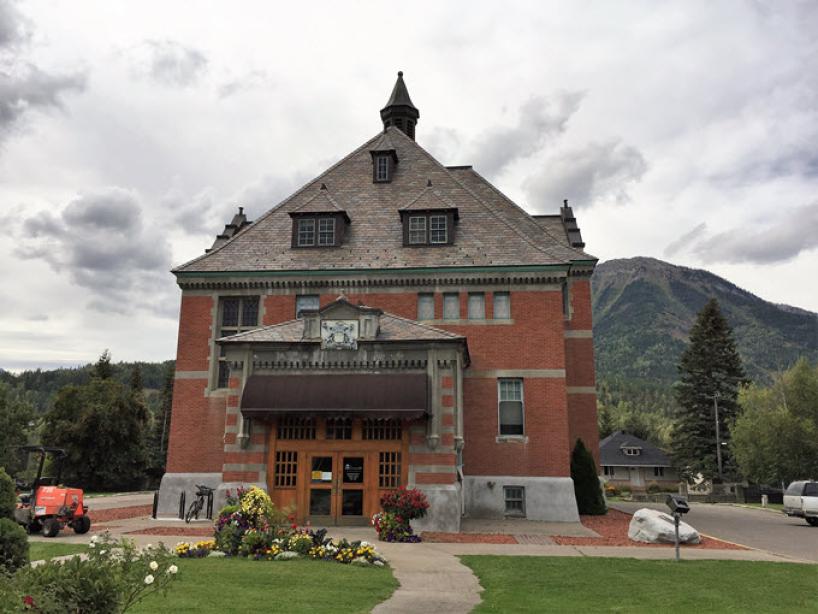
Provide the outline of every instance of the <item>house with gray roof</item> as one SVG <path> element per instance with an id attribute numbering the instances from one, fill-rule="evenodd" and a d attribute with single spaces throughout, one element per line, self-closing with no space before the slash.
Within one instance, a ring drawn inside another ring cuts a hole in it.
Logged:
<path id="1" fill-rule="evenodd" d="M 679 475 L 666 453 L 656 446 L 625 431 L 617 431 L 600 441 L 600 472 L 603 480 L 617 487 L 625 487 L 635 490 L 645 490 L 650 484 L 657 484 L 664 487 L 673 487 L 679 480 Z"/>

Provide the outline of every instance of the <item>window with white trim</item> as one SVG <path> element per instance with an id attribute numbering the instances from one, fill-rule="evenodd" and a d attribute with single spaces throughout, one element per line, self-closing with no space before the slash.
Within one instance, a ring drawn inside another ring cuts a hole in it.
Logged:
<path id="1" fill-rule="evenodd" d="M 519 379 L 498 379 L 498 397 L 499 435 L 524 435 L 524 410 L 523 387 L 523 380 Z"/>
<path id="2" fill-rule="evenodd" d="M 433 320 L 435 315 L 434 294 L 418 294 L 418 307 L 417 320 Z"/>
<path id="3" fill-rule="evenodd" d="M 297 237 L 297 245 L 300 247 L 307 247 L 315 245 L 315 219 L 309 218 L 305 219 L 299 219 L 297 225 L 298 236 Z"/>
<path id="4" fill-rule="evenodd" d="M 460 297 L 458 293 L 444 293 L 443 298 L 443 320 L 456 320 L 460 319 Z"/>
<path id="5" fill-rule="evenodd" d="M 626 447 L 622 448 L 624 454 L 628 456 L 639 456 L 641 452 L 641 449 L 637 447 Z"/>
<path id="6" fill-rule="evenodd" d="M 654 477 L 664 477 L 664 467 L 654 467 Z"/>
<path id="7" fill-rule="evenodd" d="M 605 466 L 603 467 L 604 475 L 613 478 L 615 477 L 615 467 L 611 466 Z"/>
<path id="8" fill-rule="evenodd" d="M 511 319 L 510 304 L 510 293 L 506 292 L 495 292 L 493 295 L 493 319 Z"/>
<path id="9" fill-rule="evenodd" d="M 390 161 L 388 155 L 375 155 L 375 162 L 376 166 L 375 171 L 375 182 L 390 182 Z"/>
<path id="10" fill-rule="evenodd" d="M 241 297 L 224 297 L 220 298 L 219 312 L 220 322 L 218 337 L 225 337 L 256 328 L 259 320 L 259 296 L 243 296 Z M 223 345 L 220 351 L 216 384 L 218 388 L 224 388 L 228 386 L 230 369 L 225 356 L 226 351 Z"/>
<path id="11" fill-rule="evenodd" d="M 447 225 L 447 215 L 430 215 L 429 220 L 430 238 L 429 242 L 432 244 L 444 244 L 448 242 Z"/>
<path id="12" fill-rule="evenodd" d="M 424 244 L 427 242 L 426 233 L 426 223 L 427 219 L 426 216 L 409 216 L 409 243 L 415 245 L 420 244 Z"/>
<path id="13" fill-rule="evenodd" d="M 336 220 L 333 218 L 318 218 L 318 246 L 335 246 L 335 226 Z"/>
<path id="14" fill-rule="evenodd" d="M 468 297 L 468 319 L 474 319 L 481 320 L 485 319 L 485 295 L 482 293 L 470 293 Z"/>

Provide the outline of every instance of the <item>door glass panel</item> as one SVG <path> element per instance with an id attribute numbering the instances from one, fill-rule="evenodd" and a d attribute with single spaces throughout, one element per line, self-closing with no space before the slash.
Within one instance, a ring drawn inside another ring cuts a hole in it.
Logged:
<path id="1" fill-rule="evenodd" d="M 329 516 L 331 513 L 331 489 L 311 489 L 310 494 L 310 515 L 317 516 Z"/>
<path id="2" fill-rule="evenodd" d="M 363 490 L 344 490 L 342 493 L 342 515 L 347 516 L 359 516 L 363 515 Z"/>
<path id="3" fill-rule="evenodd" d="M 315 484 L 320 483 L 326 483 L 328 484 L 332 482 L 333 458 L 330 456 L 320 457 L 313 457 L 311 467 L 311 482 Z"/>
<path id="4" fill-rule="evenodd" d="M 349 484 L 362 484 L 364 480 L 364 461 L 363 457 L 345 457 L 343 461 L 343 482 Z"/>

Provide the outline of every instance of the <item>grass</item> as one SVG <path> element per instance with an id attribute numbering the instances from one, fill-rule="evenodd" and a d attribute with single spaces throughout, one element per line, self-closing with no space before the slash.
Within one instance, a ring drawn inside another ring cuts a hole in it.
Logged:
<path id="1" fill-rule="evenodd" d="M 54 557 L 85 552 L 88 550 L 87 544 L 77 544 L 53 542 L 29 541 L 29 557 L 31 561 L 53 558 Z"/>
<path id="2" fill-rule="evenodd" d="M 639 612 L 650 613 L 667 611 L 704 613 L 713 612 L 816 612 L 815 586 L 818 581 L 818 566 L 801 564 L 736 561 L 661 561 L 628 559 L 489 556 L 463 556 L 460 560 L 474 571 L 485 590 L 482 594 L 483 602 L 474 612 Z"/>
<path id="3" fill-rule="evenodd" d="M 363 568 L 321 561 L 304 560 L 286 561 L 255 561 L 243 559 L 206 558 L 202 559 L 181 559 L 178 563 L 179 575 L 165 597 L 153 595 L 134 607 L 133 612 L 152 613 L 162 611 L 204 613 L 280 611 L 289 613 L 308 612 L 330 612 L 334 614 L 368 612 L 376 605 L 390 596 L 398 585 L 389 568 Z"/>
<path id="4" fill-rule="evenodd" d="M 783 511 L 783 504 L 772 503 L 768 503 L 767 507 L 763 508 L 760 503 L 740 503 L 738 504 L 733 504 L 741 507 L 745 507 L 762 509 L 768 509 L 778 511 Z"/>

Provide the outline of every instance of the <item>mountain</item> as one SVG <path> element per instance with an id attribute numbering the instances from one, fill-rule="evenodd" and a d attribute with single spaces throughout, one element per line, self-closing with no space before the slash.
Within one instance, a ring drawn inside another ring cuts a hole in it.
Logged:
<path id="1" fill-rule="evenodd" d="M 697 314 L 709 298 L 716 297 L 734 333 L 748 376 L 761 382 L 768 382 L 772 373 L 786 368 L 802 355 L 814 362 L 818 359 L 818 314 L 798 308 L 768 302 L 707 271 L 677 266 L 650 257 L 609 260 L 598 265 L 592 279 L 592 293 L 597 371 L 599 379 L 637 379 L 669 384 L 677 378 L 676 367 Z"/>

